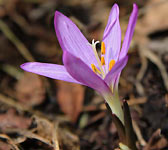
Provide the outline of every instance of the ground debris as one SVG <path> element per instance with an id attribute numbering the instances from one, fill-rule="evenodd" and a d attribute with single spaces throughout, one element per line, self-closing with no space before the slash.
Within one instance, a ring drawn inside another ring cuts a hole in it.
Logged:
<path id="1" fill-rule="evenodd" d="M 55 35 L 53 22 L 55 10 L 58 10 L 73 20 L 81 30 L 87 38 L 89 42 L 93 39 L 97 40 L 101 40 L 111 7 L 117 1 L 111 0 L 102 1 L 96 0 L 60 0 L 47 0 L 0 0 L 0 92 L 0 150 L 101 150 L 119 150 L 119 141 L 116 128 L 111 118 L 111 114 L 107 113 L 103 98 L 89 88 L 79 85 L 44 78 L 30 73 L 24 72 L 19 68 L 21 64 L 28 61 L 35 61 L 49 63 L 62 64 L 62 52 Z M 128 17 L 132 9 L 132 4 L 137 3 L 139 7 L 139 17 L 131 46 L 129 52 L 129 60 L 127 65 L 121 75 L 119 87 L 120 99 L 128 99 L 128 103 L 130 107 L 135 132 L 138 140 L 136 144 L 140 150 L 168 150 L 168 145 L 167 141 L 168 107 L 168 65 L 168 44 L 168 19 L 166 19 L 168 12 L 168 0 L 126 0 L 128 1 L 118 0 L 117 2 L 120 8 L 120 18 L 122 33 L 122 41 L 128 24 Z M 96 49 L 100 49 L 99 43 Z"/>

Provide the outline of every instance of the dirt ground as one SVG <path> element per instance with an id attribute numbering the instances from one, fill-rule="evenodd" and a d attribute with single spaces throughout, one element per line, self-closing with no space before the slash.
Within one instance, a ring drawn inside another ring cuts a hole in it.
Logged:
<path id="1" fill-rule="evenodd" d="M 168 65 L 168 0 L 0 0 L 0 150 L 110 150 L 117 149 L 119 141 L 117 131 L 110 113 L 106 109 L 103 98 L 93 90 L 87 87 L 80 85 L 46 78 L 32 73 L 24 72 L 19 66 L 25 62 L 34 61 L 62 64 L 62 51 L 57 40 L 54 29 L 54 14 L 56 10 L 60 11 L 74 21 L 89 41 L 102 39 L 103 32 L 107 22 L 109 12 L 115 2 L 120 6 L 120 21 L 122 32 L 122 40 L 126 30 L 133 3 L 137 4 L 139 8 L 139 15 L 131 45 L 129 51 L 129 60 L 127 65 L 122 72 L 119 85 L 120 100 L 127 99 L 130 107 L 134 128 L 137 138 L 137 147 L 141 150 L 168 150 Z"/>

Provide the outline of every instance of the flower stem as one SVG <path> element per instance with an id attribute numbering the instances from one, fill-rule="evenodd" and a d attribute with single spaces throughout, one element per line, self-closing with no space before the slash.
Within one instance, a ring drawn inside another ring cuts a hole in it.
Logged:
<path id="1" fill-rule="evenodd" d="M 113 94 L 105 94 L 104 97 L 106 101 L 111 109 L 113 114 L 115 114 L 120 120 L 123 124 L 124 126 L 124 116 L 123 111 L 121 105 L 121 103 L 119 99 L 118 91 L 115 90 Z"/>

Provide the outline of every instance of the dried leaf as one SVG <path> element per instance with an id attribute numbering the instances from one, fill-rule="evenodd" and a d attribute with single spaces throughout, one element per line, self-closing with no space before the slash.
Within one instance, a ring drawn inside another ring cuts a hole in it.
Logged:
<path id="1" fill-rule="evenodd" d="M 57 96 L 58 102 L 60 106 L 62 111 L 70 118 L 72 122 L 75 122 L 82 109 L 83 105 L 84 95 L 84 91 L 85 91 L 83 86 L 77 84 L 64 82 L 65 81 L 56 81 L 58 87 Z"/>
<path id="2" fill-rule="evenodd" d="M 1 130 L 8 128 L 17 128 L 24 129 L 28 128 L 31 123 L 31 119 L 30 118 L 26 118 L 21 116 L 16 115 L 16 113 L 13 109 L 9 109 L 7 113 L 5 114 L 1 114 L 0 117 L 0 129 L 3 129 Z"/>
<path id="3" fill-rule="evenodd" d="M 35 74 L 27 72 L 25 72 L 23 76 L 18 82 L 16 85 L 16 96 L 19 101 L 24 104 L 28 106 L 32 106 L 41 104 L 44 101 L 45 97 L 45 90 L 42 80 L 40 80 L 39 76 Z"/>
<path id="4" fill-rule="evenodd" d="M 0 150 L 11 150 L 12 147 L 8 144 L 1 141 L 0 142 Z"/>
<path id="5" fill-rule="evenodd" d="M 168 20 L 166 18 L 167 15 L 165 14 L 168 14 L 168 1 L 163 1 L 163 2 L 156 0 L 150 0 L 147 5 L 146 7 L 146 11 L 145 15 L 141 21 L 141 26 L 140 24 L 142 31 L 143 31 L 147 33 L 147 34 L 151 33 L 155 31 L 164 30 L 168 29 Z"/>

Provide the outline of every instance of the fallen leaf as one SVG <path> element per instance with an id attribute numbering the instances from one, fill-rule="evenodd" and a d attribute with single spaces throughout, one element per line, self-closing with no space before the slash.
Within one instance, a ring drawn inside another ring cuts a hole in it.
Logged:
<path id="1" fill-rule="evenodd" d="M 15 110 L 14 109 L 10 109 L 6 112 L 8 113 L 2 114 L 0 114 L 0 129 L 3 130 L 9 128 L 15 128 L 24 129 L 28 128 L 31 123 L 31 119 L 30 118 L 26 118 L 22 116 L 19 116 L 17 115 Z"/>
<path id="2" fill-rule="evenodd" d="M 70 118 L 72 122 L 75 122 L 82 109 L 83 105 L 84 95 L 85 90 L 83 86 L 74 83 L 70 83 L 62 81 L 56 81 L 57 87 L 57 97 L 58 103 L 61 108 L 62 111 Z"/>
<path id="3" fill-rule="evenodd" d="M 11 150 L 13 148 L 11 146 L 4 142 L 0 141 L 0 150 Z"/>
<path id="4" fill-rule="evenodd" d="M 28 106 L 33 106 L 41 104 L 44 101 L 45 97 L 45 89 L 42 81 L 39 77 L 38 75 L 32 73 L 26 72 L 24 72 L 24 74 L 22 78 L 17 82 L 16 87 L 16 96 L 19 101 L 20 102 Z"/>
<path id="5" fill-rule="evenodd" d="M 163 30 L 168 29 L 168 20 L 166 19 L 168 12 L 168 0 L 167 2 L 165 1 L 166 2 L 161 2 L 157 0 L 150 0 L 147 5 L 147 9 L 145 15 L 141 21 L 143 30 L 144 30 L 149 33 L 160 30 Z"/>
<path id="6" fill-rule="evenodd" d="M 149 141 L 145 147 L 144 150 L 158 150 L 166 148 L 166 147 L 168 144 L 167 140 L 162 136 L 161 137 L 160 131 L 161 133 L 160 129 L 159 129 L 155 131 L 149 140 Z"/>

